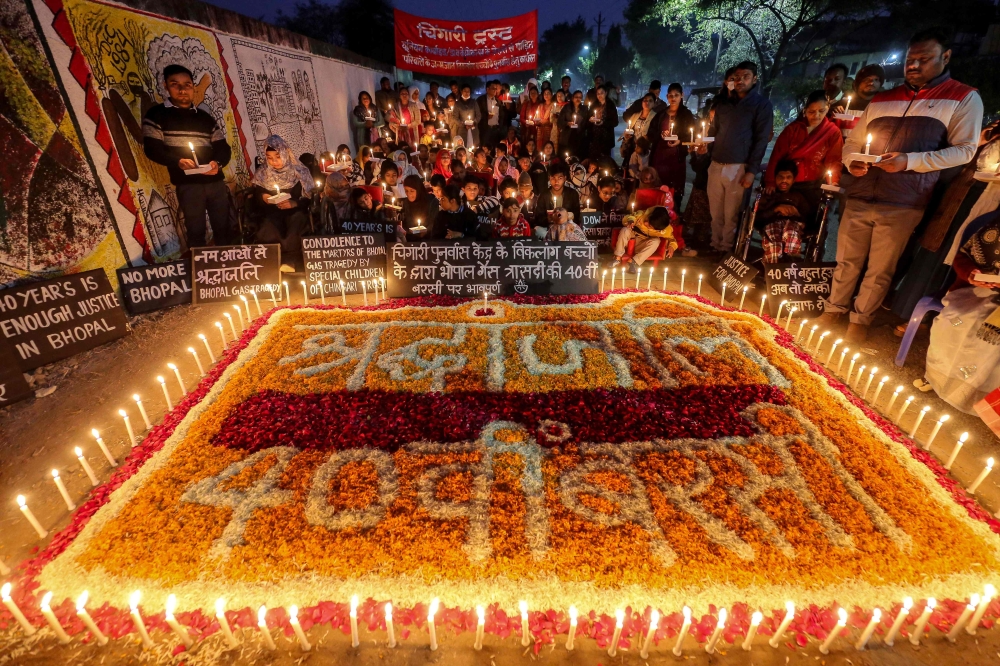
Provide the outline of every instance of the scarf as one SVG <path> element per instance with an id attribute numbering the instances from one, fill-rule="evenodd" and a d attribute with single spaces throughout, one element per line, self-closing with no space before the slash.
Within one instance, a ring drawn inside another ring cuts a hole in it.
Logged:
<path id="1" fill-rule="evenodd" d="M 297 183 L 302 183 L 302 196 L 309 196 L 313 189 L 313 179 L 308 169 L 297 161 L 287 143 L 279 135 L 271 135 L 266 140 L 266 149 L 275 150 L 280 154 L 283 160 L 283 166 L 279 168 L 273 168 L 267 162 L 255 172 L 253 180 L 254 184 L 272 193 L 277 185 L 283 192 L 293 189 Z"/>
<path id="2" fill-rule="evenodd" d="M 446 150 L 439 150 L 436 156 L 434 169 L 433 170 L 433 174 L 438 174 L 443 176 L 447 180 L 451 179 L 452 173 L 450 167 L 445 167 L 442 162 L 441 158 L 446 154 L 450 155 L 450 152 Z"/>
<path id="3" fill-rule="evenodd" d="M 803 142 L 788 153 L 785 158 L 795 161 L 811 161 L 813 157 L 830 139 L 832 135 L 840 133 L 840 128 L 834 123 L 827 118 L 824 118 L 819 125 L 811 133 L 807 133 L 807 137 Z"/>
<path id="4" fill-rule="evenodd" d="M 420 175 L 419 170 L 409 162 L 409 161 L 406 151 L 402 150 L 397 150 L 393 155 L 393 160 L 399 169 L 399 180 L 401 181 L 410 175 Z"/>
<path id="5" fill-rule="evenodd" d="M 327 177 L 324 189 L 324 195 L 335 208 L 338 219 L 342 221 L 348 219 L 348 214 L 350 206 L 350 196 L 352 188 L 350 183 L 345 175 L 341 172 L 331 172 Z"/>
<path id="6" fill-rule="evenodd" d="M 981 272 L 996 275 L 1000 269 L 1000 222 L 996 221 L 988 224 L 972 236 L 961 249 L 973 262 Z M 997 307 L 985 320 L 977 332 L 977 337 L 992 345 L 1000 345 L 1000 307 Z"/>
<path id="7" fill-rule="evenodd" d="M 517 169 L 512 167 L 510 163 L 510 159 L 507 157 L 499 157 L 494 162 L 493 176 L 498 186 L 500 182 L 502 182 L 505 177 L 509 176 L 515 179 L 520 175 Z M 501 160 L 507 162 L 507 167 L 506 171 L 501 171 L 500 164 Z"/>

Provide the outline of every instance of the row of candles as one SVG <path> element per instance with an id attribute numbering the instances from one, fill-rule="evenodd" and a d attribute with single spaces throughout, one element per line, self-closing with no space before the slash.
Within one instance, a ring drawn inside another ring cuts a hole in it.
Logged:
<path id="1" fill-rule="evenodd" d="M 985 584 L 982 595 L 974 592 L 945 637 L 953 644 L 963 632 L 975 636 L 997 591 L 992 584 Z M 177 639 L 189 650 L 195 645 L 187 628 L 179 622 L 175 614 L 178 601 L 173 593 L 166 598 L 164 619 Z M 882 642 L 892 648 L 901 630 L 910 625 L 909 618 L 914 605 L 913 597 L 905 597 Z M 83 591 L 76 600 L 76 614 L 99 646 L 110 642 L 87 611 L 89 592 Z M 39 610 L 60 643 L 67 644 L 72 640 L 51 609 L 53 594 L 50 590 L 40 599 Z M 142 592 L 135 590 L 129 597 L 130 617 L 145 649 L 154 646 L 139 607 Z M 6 582 L 0 589 L 0 598 L 27 636 L 34 635 L 38 630 L 27 619 L 11 595 L 12 585 Z M 909 642 L 915 646 L 920 644 L 931 616 L 937 605 L 935 598 L 928 598 L 909 632 Z M 226 600 L 220 597 L 215 604 L 215 614 L 221 633 L 230 649 L 240 645 L 226 615 Z M 785 614 L 767 643 L 771 648 L 778 648 L 795 617 L 796 609 L 794 602 L 790 600 L 785 603 Z M 882 621 L 882 610 L 876 607 L 854 645 L 855 650 L 864 651 Z M 313 647 L 299 621 L 297 605 L 286 607 L 290 626 L 302 651 L 309 652 Z M 645 634 L 640 643 L 640 657 L 648 660 L 660 619 L 659 610 L 652 609 Z M 848 621 L 848 612 L 841 606 L 837 611 L 837 623 L 818 647 L 821 654 L 828 655 L 834 639 L 842 635 Z M 670 651 L 676 656 L 682 656 L 684 642 L 692 626 L 692 610 L 685 605 L 682 609 L 682 624 Z M 721 639 L 728 620 L 727 609 L 718 610 L 716 625 L 704 647 L 705 652 L 713 655 Z M 265 648 L 273 652 L 277 647 L 267 621 L 268 606 L 263 605 L 258 608 L 257 625 Z M 438 644 L 435 620 L 440 607 L 440 600 L 434 597 L 428 606 L 427 627 L 430 651 L 437 651 Z M 351 597 L 349 614 L 352 648 L 360 646 L 358 618 L 359 597 L 355 594 Z M 750 651 L 763 619 L 763 613 L 758 610 L 753 613 L 741 646 L 744 651 Z M 607 652 L 610 657 L 616 656 L 624 626 L 625 611 L 619 608 L 615 613 L 615 627 Z M 521 645 L 526 647 L 532 644 L 527 601 L 519 601 Z M 473 648 L 478 651 L 483 649 L 485 630 L 485 606 L 476 605 L 477 622 Z M 569 621 L 565 649 L 574 651 L 579 614 L 574 605 L 568 608 Z M 384 604 L 387 648 L 396 648 L 392 602 Z"/>

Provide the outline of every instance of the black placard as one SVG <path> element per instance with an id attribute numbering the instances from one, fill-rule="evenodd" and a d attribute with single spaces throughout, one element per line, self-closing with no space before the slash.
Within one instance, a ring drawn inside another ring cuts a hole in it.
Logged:
<path id="1" fill-rule="evenodd" d="M 598 243 L 599 251 L 603 253 L 612 252 L 612 233 L 614 228 L 622 226 L 624 212 L 614 211 L 610 213 L 594 212 L 581 212 L 582 225 L 588 240 Z"/>
<path id="2" fill-rule="evenodd" d="M 709 277 L 710 283 L 721 293 L 723 282 L 726 286 L 726 291 L 729 296 L 741 294 L 744 287 L 752 288 L 753 281 L 759 273 L 758 269 L 748 264 L 731 254 L 726 254 L 720 262 L 714 268 Z"/>
<path id="3" fill-rule="evenodd" d="M 386 252 L 385 237 L 381 234 L 343 234 L 334 236 L 302 237 L 302 253 L 306 271 L 306 279 L 310 297 L 320 298 L 320 281 L 326 295 L 339 295 L 341 291 L 340 282 L 344 281 L 344 294 L 371 293 L 374 287 L 373 281 L 385 278 L 385 262 Z"/>
<path id="4" fill-rule="evenodd" d="M 85 272 L 0 290 L 0 335 L 12 349 L 21 370 L 28 371 L 117 339 L 130 333 L 126 315 L 102 268 Z"/>
<path id="5" fill-rule="evenodd" d="M 272 289 L 280 295 L 280 246 L 277 243 L 193 248 L 192 255 L 194 293 L 193 303 L 210 303 L 236 300 L 242 294 L 247 295 L 254 291 L 269 295 Z"/>
<path id="6" fill-rule="evenodd" d="M 479 296 L 485 291 L 494 294 L 595 294 L 598 290 L 597 245 L 589 241 L 551 241 L 508 239 L 484 242 L 462 239 L 453 241 L 437 241 L 417 243 L 392 243 L 387 248 L 388 296 L 405 297 L 432 295 Z"/>
<path id="7" fill-rule="evenodd" d="M 341 233 L 348 234 L 382 234 L 391 238 L 395 236 L 396 230 L 396 225 L 392 220 L 376 221 L 343 221 L 339 222 L 339 229 Z"/>
<path id="8" fill-rule="evenodd" d="M 822 299 L 829 295 L 836 262 L 803 262 L 767 264 L 764 270 L 769 311 L 775 317 L 782 301 L 787 301 L 783 314 L 787 313 L 789 308 L 796 307 L 800 316 L 821 313 L 823 308 Z"/>
<path id="9" fill-rule="evenodd" d="M 0 340 L 0 408 L 30 397 L 32 392 L 20 369 L 15 354 L 5 341 Z"/>
<path id="10" fill-rule="evenodd" d="M 190 304 L 192 300 L 192 293 L 189 262 L 184 260 L 146 266 L 121 268 L 117 272 L 123 300 L 128 311 L 132 314 L 138 314 L 183 304 Z"/>

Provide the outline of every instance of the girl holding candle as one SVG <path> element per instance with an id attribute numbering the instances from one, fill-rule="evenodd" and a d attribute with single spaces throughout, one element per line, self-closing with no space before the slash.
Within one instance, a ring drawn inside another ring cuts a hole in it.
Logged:
<path id="1" fill-rule="evenodd" d="M 583 95 L 582 91 L 576 91 L 559 113 L 558 121 L 560 133 L 559 147 L 561 156 L 568 152 L 572 156 L 581 157 L 587 155 L 587 138 L 584 128 L 589 118 L 589 109 L 583 101 Z"/>
<path id="2" fill-rule="evenodd" d="M 265 164 L 256 171 L 253 179 L 254 193 L 251 217 L 256 218 L 257 228 L 255 240 L 260 243 L 281 244 L 282 272 L 292 272 L 296 257 L 301 264 L 301 235 L 309 223 L 310 196 L 313 192 L 314 182 L 308 169 L 297 161 L 287 143 L 279 135 L 271 135 L 266 139 Z M 290 195 L 287 200 L 271 203 L 277 192 Z"/>
<path id="3" fill-rule="evenodd" d="M 385 125 L 385 120 L 384 116 L 373 102 L 371 95 L 366 91 L 361 91 L 358 96 L 358 103 L 351 112 L 349 119 L 355 148 L 359 150 L 362 146 L 377 142 L 379 134 L 379 129 Z"/>
<path id="4" fill-rule="evenodd" d="M 675 193 L 675 202 L 679 210 L 683 196 L 687 167 L 686 162 L 689 152 L 687 146 L 683 145 L 681 138 L 687 136 L 691 128 L 695 128 L 696 120 L 692 113 L 683 103 L 683 87 L 678 83 L 673 83 L 668 87 L 667 98 L 668 105 L 658 113 L 652 123 L 652 128 L 647 135 L 651 143 L 651 151 L 650 164 L 657 172 L 661 181 Z M 677 139 L 667 139 L 673 135 Z"/>

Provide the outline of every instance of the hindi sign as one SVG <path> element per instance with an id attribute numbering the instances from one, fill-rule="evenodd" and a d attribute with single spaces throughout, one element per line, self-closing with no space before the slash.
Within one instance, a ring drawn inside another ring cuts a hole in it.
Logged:
<path id="1" fill-rule="evenodd" d="M 4 341 L 0 340 L 0 408 L 30 397 L 32 392 L 20 368 L 14 353 Z"/>
<path id="2" fill-rule="evenodd" d="M 172 306 L 192 303 L 192 293 L 189 262 L 184 260 L 146 266 L 120 268 L 117 272 L 123 299 L 127 310 L 133 315 L 157 310 Z"/>
<path id="3" fill-rule="evenodd" d="M 127 317 L 103 269 L 95 269 L 85 272 L 0 290 L 0 331 L 6 343 L 12 347 L 20 369 L 25 372 L 98 346 L 130 334 Z"/>
<path id="4" fill-rule="evenodd" d="M 340 282 L 344 281 L 344 294 L 363 293 L 362 282 L 366 283 L 364 290 L 371 294 L 374 288 L 373 281 L 385 278 L 386 238 L 380 234 L 344 234 L 332 236 L 302 237 L 302 252 L 306 270 L 306 279 L 310 297 L 320 297 L 320 281 L 326 295 L 339 295 L 341 291 Z"/>
<path id="5" fill-rule="evenodd" d="M 537 10 L 513 17 L 488 21 L 455 21 L 424 18 L 394 9 L 396 66 L 407 70 L 453 77 L 504 73 L 535 69 L 538 63 Z"/>
<path id="6" fill-rule="evenodd" d="M 598 244 L 600 252 L 609 252 L 613 250 L 611 246 L 613 228 L 621 227 L 624 215 L 624 211 L 614 211 L 610 213 L 596 212 L 581 212 L 582 223 L 581 225 L 588 239 Z"/>
<path id="7" fill-rule="evenodd" d="M 785 312 L 792 307 L 798 308 L 799 315 L 808 315 L 822 312 L 823 305 L 822 299 L 829 296 L 833 273 L 836 266 L 835 262 L 804 262 L 766 264 L 765 277 L 770 315 L 775 316 L 782 301 L 787 301 Z"/>
<path id="8" fill-rule="evenodd" d="M 387 252 L 388 292 L 389 297 L 407 297 L 427 295 L 480 296 L 485 292 L 492 294 L 595 294 L 598 290 L 597 245 L 589 241 L 572 242 L 508 239 L 485 242 L 463 240 L 389 244 Z"/>
<path id="9" fill-rule="evenodd" d="M 727 294 L 731 296 L 742 293 L 744 287 L 752 288 L 753 281 L 760 271 L 731 254 L 726 254 L 720 263 L 715 266 L 710 276 L 710 282 L 721 294 L 722 284 L 726 285 Z"/>
<path id="10" fill-rule="evenodd" d="M 396 232 L 396 226 L 394 222 L 389 219 L 384 221 L 343 221 L 339 222 L 339 227 L 340 233 L 347 234 L 382 234 L 389 237 L 394 237 Z"/>
<path id="11" fill-rule="evenodd" d="M 270 295 L 272 289 L 280 294 L 280 245 L 251 244 L 244 245 L 192 248 L 194 304 L 204 303 L 225 302 L 237 299 L 242 294 L 248 295 L 254 292 Z"/>

